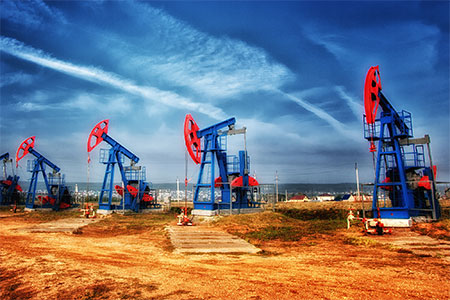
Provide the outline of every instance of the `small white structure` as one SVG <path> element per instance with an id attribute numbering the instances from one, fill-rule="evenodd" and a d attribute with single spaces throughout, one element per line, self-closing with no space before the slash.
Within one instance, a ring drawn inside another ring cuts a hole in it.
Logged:
<path id="1" fill-rule="evenodd" d="M 317 201 L 323 202 L 324 201 L 333 201 L 335 197 L 335 196 L 325 193 L 327 194 L 322 194 L 317 196 Z"/>

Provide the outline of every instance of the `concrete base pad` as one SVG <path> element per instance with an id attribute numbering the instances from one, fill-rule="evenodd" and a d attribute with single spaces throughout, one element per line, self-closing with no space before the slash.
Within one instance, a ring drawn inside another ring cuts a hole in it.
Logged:
<path id="1" fill-rule="evenodd" d="M 193 209 L 191 214 L 195 216 L 205 216 L 226 215 L 230 215 L 230 210 L 228 209 L 214 210 L 209 210 Z M 240 214 L 255 213 L 264 211 L 264 209 L 262 208 L 247 208 L 243 209 L 232 209 L 232 210 L 231 214 L 235 215 Z"/>
<path id="2" fill-rule="evenodd" d="M 114 213 L 119 212 L 119 210 L 111 210 L 101 209 L 97 209 L 96 212 L 97 214 L 108 215 Z M 131 210 L 125 210 L 125 212 L 129 212 Z M 120 210 L 121 212 L 124 210 Z"/>
<path id="3" fill-rule="evenodd" d="M 52 208 L 29 208 L 25 207 L 24 210 L 25 212 L 38 211 L 52 211 Z"/>
<path id="4" fill-rule="evenodd" d="M 385 219 L 380 219 L 382 223 L 383 223 L 385 227 L 403 227 L 405 228 L 410 227 L 412 226 L 412 222 L 411 218 L 407 219 L 391 219 L 383 218 Z M 372 220 L 374 219 L 368 219 L 369 225 L 371 226 L 375 226 L 376 224 L 377 223 Z"/>
<path id="5" fill-rule="evenodd" d="M 256 253 L 260 251 L 260 249 L 237 237 L 222 231 L 213 228 L 198 226 L 169 226 L 165 228 L 169 233 L 172 244 L 175 248 L 174 252 L 177 253 Z"/>
<path id="6" fill-rule="evenodd" d="M 124 212 L 127 213 L 132 213 L 133 211 L 134 210 L 124 209 L 126 210 L 118 209 L 111 210 L 103 209 L 97 209 L 96 213 L 98 214 L 107 215 L 114 213 L 119 213 L 119 214 Z M 140 213 L 160 213 L 164 211 L 163 208 L 157 208 L 155 209 L 144 209 L 140 210 Z"/>

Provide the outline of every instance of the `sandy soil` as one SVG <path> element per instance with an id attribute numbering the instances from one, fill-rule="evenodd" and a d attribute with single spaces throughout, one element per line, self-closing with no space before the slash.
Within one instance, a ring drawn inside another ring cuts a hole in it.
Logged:
<path id="1" fill-rule="evenodd" d="M 276 241 L 262 242 L 258 245 L 264 253 L 243 255 L 207 254 L 184 255 L 174 253 L 163 226 L 159 226 L 146 230 L 122 230 L 116 227 L 112 230 L 89 225 L 76 234 L 64 232 L 50 233 L 37 232 L 31 233 L 18 229 L 32 226 L 37 222 L 20 217 L 0 217 L 0 299 L 231 299 L 441 299 L 448 299 L 450 288 L 450 265 L 448 261 L 439 257 L 423 257 L 407 252 L 375 244 L 359 245 L 348 243 L 348 233 L 358 239 L 361 235 L 356 229 L 350 232 L 340 230 L 335 234 L 316 237 L 312 240 L 293 242 L 282 242 Z"/>

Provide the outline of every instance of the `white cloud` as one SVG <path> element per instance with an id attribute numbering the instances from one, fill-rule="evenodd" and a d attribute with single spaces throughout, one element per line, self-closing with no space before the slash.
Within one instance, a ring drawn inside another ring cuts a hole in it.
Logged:
<path id="1" fill-rule="evenodd" d="M 28 85 L 29 84 L 33 81 L 33 77 L 32 75 L 21 72 L 17 72 L 13 73 L 1 74 L 1 77 L 0 88 L 6 86 L 14 84 L 24 85 Z"/>
<path id="2" fill-rule="evenodd" d="M 339 96 L 344 100 L 345 100 L 347 104 L 356 118 L 360 120 L 361 120 L 364 110 L 363 106 L 357 101 L 348 94 L 343 86 L 335 86 L 335 90 L 337 91 Z"/>
<path id="3" fill-rule="evenodd" d="M 60 104 L 60 108 L 71 109 L 89 110 L 92 111 L 101 112 L 107 114 L 125 114 L 131 111 L 131 103 L 124 94 L 118 94 L 98 95 L 90 93 L 82 93 L 67 101 Z"/>
<path id="4" fill-rule="evenodd" d="M 37 103 L 27 102 L 18 102 L 17 105 L 17 109 L 21 111 L 29 112 L 36 111 L 43 111 L 49 108 L 49 106 Z"/>
<path id="5" fill-rule="evenodd" d="M 339 32 L 336 31 L 335 27 L 321 23 L 313 23 L 302 26 L 305 35 L 312 41 L 317 44 L 322 46 L 335 56 L 338 61 L 346 65 L 360 64 L 362 62 L 369 64 L 375 61 L 379 64 L 384 61 L 395 62 L 398 69 L 404 69 L 405 72 L 411 72 L 410 68 L 418 68 L 421 70 L 431 70 L 436 62 L 437 58 L 437 46 L 440 36 L 440 31 L 436 26 L 424 24 L 416 21 L 403 22 L 386 23 L 381 26 L 361 27 L 355 27 L 347 28 L 339 27 Z M 421 61 L 416 61 L 419 56 Z"/>
<path id="6" fill-rule="evenodd" d="M 19 111 L 31 112 L 36 111 L 48 111 L 61 110 L 74 111 L 78 110 L 85 111 L 90 111 L 94 113 L 100 112 L 104 114 L 117 114 L 122 115 L 131 111 L 131 103 L 124 94 L 118 94 L 98 95 L 91 93 L 81 93 L 63 101 L 56 101 L 61 97 L 58 92 L 42 91 L 38 90 L 24 96 L 19 99 L 15 105 L 15 109 Z"/>
<path id="7" fill-rule="evenodd" d="M 298 97 L 291 93 L 286 93 L 280 90 L 273 91 L 276 92 L 296 103 L 302 107 L 315 115 L 319 118 L 326 122 L 330 125 L 338 132 L 343 135 L 354 140 L 358 140 L 361 138 L 355 135 L 354 131 L 350 129 L 344 124 L 337 120 L 327 112 L 317 106 L 310 103 L 300 97 Z"/>
<path id="8" fill-rule="evenodd" d="M 131 94 L 139 96 L 147 100 L 160 103 L 175 108 L 183 108 L 192 111 L 197 111 L 216 119 L 222 119 L 225 115 L 223 111 L 219 108 L 207 103 L 203 103 L 195 102 L 188 98 L 179 95 L 173 92 L 161 90 L 154 87 L 136 85 L 133 81 L 121 77 L 116 74 L 104 71 L 98 68 L 82 66 L 77 65 L 50 57 L 49 55 L 39 50 L 29 47 L 14 39 L 1 37 L 0 44 L 1 50 L 9 54 L 17 57 L 78 78 L 104 85 L 108 85 Z"/>
<path id="9" fill-rule="evenodd" d="M 63 14 L 57 9 L 49 7 L 45 2 L 39 0 L 23 1 L 18 1 L 4 0 L 0 2 L 0 12 L 1 18 L 22 26 L 33 29 L 48 25 L 49 20 L 64 24 L 67 22 Z"/>
<path id="10" fill-rule="evenodd" d="M 139 41 L 139 45 L 134 46 L 135 41 L 116 37 L 109 34 L 100 34 L 99 38 L 105 47 L 113 48 L 105 45 L 114 45 L 114 49 L 108 53 L 116 56 L 122 67 L 133 72 L 138 71 L 141 77 L 145 79 L 150 77 L 165 81 L 170 85 L 189 88 L 211 101 L 217 98 L 231 97 L 240 94 L 267 89 L 278 88 L 294 78 L 294 74 L 285 66 L 273 60 L 265 50 L 251 45 L 243 41 L 223 36 L 216 37 L 200 31 L 188 24 L 169 15 L 162 10 L 153 8 L 146 3 L 133 3 L 134 7 L 126 7 L 141 26 L 145 28 L 146 34 Z M 134 53 L 129 57 L 125 59 L 123 53 Z"/>

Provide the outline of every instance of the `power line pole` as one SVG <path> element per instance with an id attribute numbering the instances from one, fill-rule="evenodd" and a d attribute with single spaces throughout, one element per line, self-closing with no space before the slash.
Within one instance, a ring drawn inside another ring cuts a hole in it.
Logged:
<path id="1" fill-rule="evenodd" d="M 180 188 L 179 186 L 180 182 L 178 176 L 176 180 L 177 190 L 177 202 L 181 201 L 180 200 Z"/>
<path id="2" fill-rule="evenodd" d="M 275 201 L 276 199 L 275 203 L 278 203 L 278 174 L 276 170 L 275 183 L 276 181 L 276 194 Z"/>

